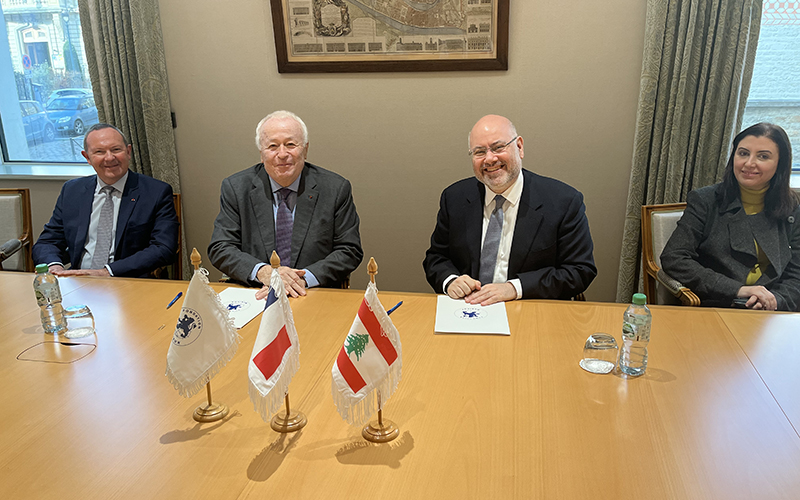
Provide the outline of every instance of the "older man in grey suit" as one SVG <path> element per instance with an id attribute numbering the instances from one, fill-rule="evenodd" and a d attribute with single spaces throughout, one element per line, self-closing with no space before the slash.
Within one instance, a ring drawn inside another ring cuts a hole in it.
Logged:
<path id="1" fill-rule="evenodd" d="M 221 187 L 220 212 L 216 219 L 208 254 L 212 264 L 237 282 L 263 287 L 255 296 L 266 297 L 271 269 L 267 263 L 273 250 L 277 251 L 282 264 L 279 270 L 287 294 L 293 297 L 305 295 L 307 286 L 339 287 L 363 259 L 359 230 L 359 218 L 352 198 L 351 185 L 345 178 L 305 161 L 309 147 L 307 127 L 298 116 L 287 111 L 275 111 L 260 121 L 256 129 L 256 144 L 260 151 L 262 162 L 225 179 Z"/>

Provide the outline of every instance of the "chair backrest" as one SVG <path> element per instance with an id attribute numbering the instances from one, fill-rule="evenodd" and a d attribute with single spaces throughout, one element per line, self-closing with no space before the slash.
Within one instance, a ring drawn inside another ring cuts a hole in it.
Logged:
<path id="1" fill-rule="evenodd" d="M 178 245 L 176 253 L 176 259 L 174 263 L 154 270 L 150 273 L 150 277 L 160 279 L 167 279 L 182 280 L 182 224 L 181 201 L 181 195 L 173 192 L 173 201 L 179 226 L 178 227 Z"/>
<path id="2" fill-rule="evenodd" d="M 645 289 L 651 303 L 662 304 L 680 304 L 680 301 L 656 281 L 655 276 L 661 266 L 660 256 L 683 213 L 687 203 L 675 203 L 673 204 L 647 205 L 642 206 L 642 262 L 644 270 L 643 279 Z"/>
<path id="3" fill-rule="evenodd" d="M 173 265 L 173 273 L 172 278 L 178 280 L 182 280 L 182 271 L 183 267 L 182 252 L 182 222 L 181 199 L 181 195 L 177 193 L 173 193 L 173 200 L 179 225 L 178 230 L 178 245 L 176 259 L 175 263 Z"/>
<path id="4" fill-rule="evenodd" d="M 22 248 L 9 258 L 2 262 L 0 269 L 33 272 L 34 268 L 31 255 L 32 245 L 32 230 L 30 193 L 28 188 L 1 188 L 0 193 L 0 245 L 14 238 L 19 239 L 22 243 Z"/>

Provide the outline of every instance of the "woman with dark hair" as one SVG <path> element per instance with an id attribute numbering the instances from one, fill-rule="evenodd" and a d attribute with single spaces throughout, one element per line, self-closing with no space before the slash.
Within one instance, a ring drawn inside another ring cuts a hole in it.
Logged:
<path id="1" fill-rule="evenodd" d="M 800 211 L 797 198 L 790 188 L 792 156 L 790 142 L 786 133 L 780 126 L 760 122 L 740 132 L 734 139 L 732 152 L 721 183 L 691 191 L 688 196 L 686 210 L 661 255 L 661 263 L 666 273 L 694 291 L 706 306 L 727 307 L 734 305 L 755 309 L 796 311 L 800 305 Z"/>

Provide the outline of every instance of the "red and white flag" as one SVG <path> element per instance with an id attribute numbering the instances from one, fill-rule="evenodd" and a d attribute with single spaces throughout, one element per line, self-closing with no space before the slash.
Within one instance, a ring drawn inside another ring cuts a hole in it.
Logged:
<path id="1" fill-rule="evenodd" d="M 273 269 L 270 281 L 270 289 L 260 326 L 248 366 L 249 386 L 249 394 L 255 410 L 260 413 L 263 420 L 267 421 L 280 407 L 288 390 L 289 383 L 299 368 L 299 340 L 295 327 L 289 301 L 284 290 L 283 282 L 277 270 Z"/>
<path id="2" fill-rule="evenodd" d="M 186 293 L 168 352 L 166 376 L 183 397 L 191 397 L 204 387 L 219 370 L 235 355 L 240 339 L 233 322 L 218 296 L 209 285 L 205 269 L 200 269 L 195 271 Z"/>
<path id="3" fill-rule="evenodd" d="M 364 298 L 349 332 L 332 368 L 332 392 L 334 401 L 341 416 L 351 424 L 359 424 L 367 421 L 375 410 L 373 393 L 377 389 L 381 394 L 379 410 L 394 393 L 401 378 L 402 360 L 402 352 L 399 334 L 378 298 L 378 291 L 374 283 L 369 283 Z"/>

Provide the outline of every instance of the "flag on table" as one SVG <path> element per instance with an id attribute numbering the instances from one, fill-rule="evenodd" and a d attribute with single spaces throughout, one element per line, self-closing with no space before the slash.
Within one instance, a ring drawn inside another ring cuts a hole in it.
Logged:
<path id="1" fill-rule="evenodd" d="M 299 368 L 299 339 L 295 327 L 289 301 L 284 290 L 283 282 L 277 270 L 273 269 L 270 281 L 270 288 L 260 326 L 248 367 L 250 397 L 255 409 L 265 421 L 280 408 L 291 380 Z"/>
<path id="2" fill-rule="evenodd" d="M 374 410 L 374 401 L 373 392 L 377 389 L 381 395 L 379 411 L 393 394 L 401 378 L 402 354 L 399 333 L 378 299 L 377 288 L 374 283 L 369 283 L 363 300 L 349 332 L 332 368 L 332 392 L 334 401 L 341 416 L 351 424 L 368 421 Z"/>
<path id="3" fill-rule="evenodd" d="M 204 268 L 195 271 L 186 293 L 168 353 L 166 375 L 172 384 L 183 397 L 191 397 L 204 387 L 222 367 L 234 356 L 240 340 L 231 318 L 215 292 L 208 284 L 207 272 Z"/>

